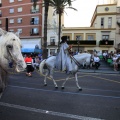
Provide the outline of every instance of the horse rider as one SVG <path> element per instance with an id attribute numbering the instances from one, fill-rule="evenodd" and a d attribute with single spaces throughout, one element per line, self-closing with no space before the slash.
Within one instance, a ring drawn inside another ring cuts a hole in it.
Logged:
<path id="1" fill-rule="evenodd" d="M 66 71 L 68 75 L 70 72 L 71 74 L 72 69 L 72 65 L 71 60 L 72 62 L 70 55 L 71 51 L 70 51 L 72 47 L 73 46 L 69 46 L 67 43 L 67 36 L 62 36 L 61 39 L 62 40 L 60 44 L 60 50 L 56 58 L 56 68 L 62 71 Z"/>

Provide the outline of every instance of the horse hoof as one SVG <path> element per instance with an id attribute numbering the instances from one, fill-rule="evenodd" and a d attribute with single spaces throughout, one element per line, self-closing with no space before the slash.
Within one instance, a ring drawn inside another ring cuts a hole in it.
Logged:
<path id="1" fill-rule="evenodd" d="M 57 89 L 58 89 L 58 86 L 54 87 Z"/>
<path id="2" fill-rule="evenodd" d="M 44 86 L 47 86 L 47 84 L 44 84 Z"/>
<path id="3" fill-rule="evenodd" d="M 61 88 L 62 89 L 64 89 L 63 85 Z"/>
<path id="4" fill-rule="evenodd" d="M 82 91 L 82 88 L 79 88 L 79 91 Z"/>

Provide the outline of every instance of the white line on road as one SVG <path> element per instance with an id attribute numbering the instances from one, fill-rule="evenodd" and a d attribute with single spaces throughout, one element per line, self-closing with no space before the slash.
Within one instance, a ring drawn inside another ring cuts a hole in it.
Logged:
<path id="1" fill-rule="evenodd" d="M 87 96 L 98 97 L 109 98 L 116 99 L 120 99 L 120 96 L 109 96 L 96 94 L 92 94 L 80 93 L 67 92 L 57 91 L 50 90 L 40 89 L 35 88 L 23 87 L 18 86 L 8 85 L 8 86 L 22 89 L 33 90 L 41 91 L 48 92 L 60 93 L 65 94 L 69 94 L 76 95 Z"/>
<path id="2" fill-rule="evenodd" d="M 0 101 L 0 105 L 3 106 L 12 108 L 19 109 L 27 111 L 39 113 L 46 114 L 50 115 L 63 117 L 75 119 L 82 120 L 103 120 L 103 119 L 88 117 L 82 116 L 70 114 L 57 112 L 46 110 L 38 109 L 24 106 L 12 104 L 1 102 Z"/>

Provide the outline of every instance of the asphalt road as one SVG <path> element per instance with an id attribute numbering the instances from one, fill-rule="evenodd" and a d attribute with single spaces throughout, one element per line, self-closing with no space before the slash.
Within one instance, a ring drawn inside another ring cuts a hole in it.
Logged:
<path id="1" fill-rule="evenodd" d="M 75 81 L 73 76 L 68 80 L 63 91 L 61 88 L 61 86 L 66 76 L 66 74 L 58 72 L 55 72 L 55 73 L 54 77 L 58 85 L 58 89 L 55 89 L 54 86 L 53 82 L 49 79 L 47 81 L 47 86 L 43 86 L 43 79 L 44 77 L 40 75 L 38 71 L 34 71 L 32 77 L 29 77 L 25 76 L 25 72 L 21 73 L 11 73 L 9 77 L 8 84 L 8 85 L 5 91 L 0 100 L 0 120 L 102 120 L 100 119 L 109 120 L 120 120 L 120 74 L 116 74 L 86 73 L 79 73 L 78 77 L 79 83 L 79 84 L 82 88 L 82 91 L 79 91 L 76 86 Z"/>

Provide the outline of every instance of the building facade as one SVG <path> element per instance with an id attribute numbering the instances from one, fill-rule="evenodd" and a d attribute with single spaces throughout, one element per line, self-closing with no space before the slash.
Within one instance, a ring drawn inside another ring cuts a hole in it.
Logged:
<path id="1" fill-rule="evenodd" d="M 36 46 L 40 49 L 41 49 L 42 31 L 42 4 L 41 6 L 42 0 L 38 0 L 37 3 L 36 9 L 33 8 L 33 0 L 1 0 L 0 3 L 0 27 L 5 30 L 13 32 L 19 32 L 22 44 L 22 52 L 34 52 L 34 50 Z"/>
<path id="2" fill-rule="evenodd" d="M 120 19 L 120 13 L 119 9 L 120 7 L 117 1 L 117 0 L 114 1 L 110 4 L 97 5 L 91 20 L 91 24 L 90 27 L 83 27 L 73 28 L 75 27 L 69 28 L 64 28 L 63 30 L 63 34 L 64 36 L 68 36 L 68 43 L 73 45 L 73 50 L 84 51 L 92 52 L 93 50 L 97 51 L 101 53 L 104 51 L 109 51 L 107 52 L 115 51 L 114 47 L 118 48 L 120 41 L 120 34 L 119 30 L 120 30 L 118 23 Z M 109 0 L 108 2 L 110 2 Z"/>

